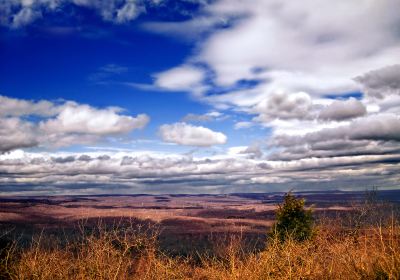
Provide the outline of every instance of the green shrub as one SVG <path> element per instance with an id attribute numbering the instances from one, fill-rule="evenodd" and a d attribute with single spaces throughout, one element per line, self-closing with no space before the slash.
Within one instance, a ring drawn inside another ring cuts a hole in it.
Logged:
<path id="1" fill-rule="evenodd" d="M 302 241 L 307 240 L 311 238 L 314 232 L 313 227 L 313 221 L 312 210 L 308 210 L 304 208 L 305 200 L 303 199 L 299 199 L 297 198 L 289 192 L 290 193 L 285 194 L 283 203 L 279 205 L 276 214 L 276 223 L 273 225 L 270 236 L 273 238 L 277 238 L 282 242 L 286 240 L 287 238 L 291 238 L 297 241 Z"/>

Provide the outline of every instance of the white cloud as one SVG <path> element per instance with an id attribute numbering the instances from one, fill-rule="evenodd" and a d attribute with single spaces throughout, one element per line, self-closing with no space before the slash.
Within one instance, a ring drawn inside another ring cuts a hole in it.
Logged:
<path id="1" fill-rule="evenodd" d="M 350 122 L 340 124 L 335 127 L 327 128 L 321 128 L 315 131 L 303 134 L 290 134 L 286 133 L 276 134 L 269 140 L 271 148 L 275 150 L 269 159 L 273 160 L 281 159 L 288 160 L 312 158 L 327 158 L 337 156 L 343 157 L 377 155 L 375 156 L 391 155 L 396 155 L 400 153 L 400 149 L 398 143 L 400 140 L 400 115 L 385 113 L 356 118 Z"/>
<path id="2" fill-rule="evenodd" d="M 251 79 L 263 77 L 262 73 L 252 71 L 256 67 L 268 69 L 264 72 L 272 79 L 271 83 L 282 86 L 288 90 L 299 91 L 316 91 L 314 80 L 321 84 L 329 84 L 331 88 L 341 88 L 346 91 L 354 87 L 351 78 L 364 71 L 388 65 L 400 53 L 400 47 L 394 42 L 400 42 L 395 29 L 399 19 L 392 9 L 399 8 L 399 3 L 391 0 L 378 2 L 362 1 L 357 2 L 341 1 L 330 2 L 324 1 L 302 1 L 301 3 L 289 1 L 256 1 L 249 5 L 239 1 L 225 0 L 206 7 L 213 18 L 228 14 L 234 16 L 242 15 L 243 19 L 237 22 L 233 27 L 217 32 L 204 42 L 198 59 L 207 62 L 216 73 L 216 83 L 222 85 L 230 85 L 242 79 Z M 273 76 L 267 74 L 276 72 Z M 286 79 L 290 74 L 290 80 Z"/>
<path id="3" fill-rule="evenodd" d="M 182 120 L 184 122 L 203 122 L 214 121 L 223 120 L 227 118 L 229 116 L 225 116 L 224 114 L 217 111 L 213 111 L 203 114 L 196 114 L 190 113 L 185 116 Z"/>
<path id="4" fill-rule="evenodd" d="M 117 23 L 121 23 L 130 21 L 138 17 L 141 13 L 145 12 L 145 8 L 141 6 L 146 1 L 142 2 L 129 0 L 121 0 L 123 1 L 115 0 L 104 1 L 98 0 L 71 0 L 74 4 L 79 6 L 83 6 L 94 9 L 98 12 L 105 21 L 111 21 Z"/>
<path id="5" fill-rule="evenodd" d="M 237 129 L 242 129 L 249 128 L 255 125 L 253 124 L 255 123 L 246 121 L 243 121 L 235 123 L 234 128 Z"/>
<path id="6" fill-rule="evenodd" d="M 28 122 L 23 121 L 18 118 L 12 117 L 8 117 L 4 118 L 0 117 L 0 153 L 10 151 L 18 148 L 31 147 L 38 145 L 37 134 L 36 127 L 32 124 Z"/>
<path id="7" fill-rule="evenodd" d="M 14 28 L 18 28 L 22 26 L 26 25 L 41 17 L 42 17 L 41 11 L 39 11 L 35 10 L 28 6 L 29 7 L 24 7 L 16 14 L 13 17 L 11 26 Z"/>
<path id="8" fill-rule="evenodd" d="M 306 93 L 302 92 L 290 94 L 281 91 L 277 91 L 279 92 L 272 93 L 265 99 L 256 105 L 251 111 L 260 115 L 255 118 L 256 121 L 265 122 L 269 122 L 275 119 L 302 119 L 307 118 L 311 109 L 312 103 L 310 96 Z"/>
<path id="9" fill-rule="evenodd" d="M 371 71 L 355 78 L 356 81 L 362 84 L 364 90 L 368 95 L 372 97 L 383 98 L 390 95 L 400 95 L 400 64 L 388 66 L 380 69 Z"/>
<path id="10" fill-rule="evenodd" d="M 399 113 L 400 111 L 400 95 L 396 95 L 392 94 L 394 95 L 389 95 L 385 96 L 382 98 L 367 98 L 365 99 L 367 106 L 369 112 L 374 113 L 380 112 L 395 113 Z"/>
<path id="11" fill-rule="evenodd" d="M 19 99 L 11 98 L 4 96 L 0 95 L 0 116 L 24 116 L 28 115 L 47 116 L 51 116 L 57 114 L 60 108 L 52 102 L 47 101 L 43 100 L 36 102 L 28 100 Z"/>
<path id="12" fill-rule="evenodd" d="M 400 132 L 399 65 L 394 65 L 400 56 L 400 37 L 398 33 L 400 2 L 396 0 L 324 1 L 307 0 L 303 1 L 255 0 L 250 3 L 240 0 L 218 0 L 206 5 L 189 21 L 145 24 L 145 29 L 199 40 L 191 56 L 182 64 L 154 75 L 154 85 L 130 84 L 143 89 L 178 91 L 188 91 L 201 101 L 206 102 L 218 109 L 250 114 L 254 122 L 237 122 L 235 128 L 249 127 L 256 124 L 271 127 L 270 149 L 264 153 L 259 144 L 228 149 L 228 153 L 200 158 L 187 156 L 146 152 L 138 153 L 120 151 L 114 154 L 35 154 L 8 152 L 20 148 L 66 146 L 76 143 L 92 143 L 114 135 L 126 134 L 147 124 L 147 115 L 130 116 L 115 108 L 98 108 L 70 102 L 33 101 L 0 97 L 0 172 L 0 183 L 6 186 L 23 182 L 45 186 L 86 184 L 88 188 L 93 184 L 136 188 L 145 192 L 156 185 L 164 193 L 179 187 L 200 192 L 200 187 L 216 186 L 245 188 L 263 184 L 268 185 L 284 183 L 284 187 L 326 182 L 338 186 L 352 182 L 364 189 L 367 184 L 390 186 L 398 186 L 400 170 Z M 21 27 L 70 2 L 64 0 L 56 1 L 32 0 L 28 1 L 6 1 L 0 4 L 0 24 L 8 26 Z M 200 126 L 184 123 L 161 125 L 159 132 L 164 141 L 182 145 L 207 147 L 228 142 L 225 134 Z M 96 10 L 104 20 L 119 23 L 131 21 L 145 11 L 146 2 L 122 1 L 74 0 L 75 5 Z M 190 121 L 218 119 L 220 112 L 199 115 L 189 114 L 183 120 Z M 342 95 L 360 90 L 365 93 L 360 99 L 332 100 L 328 95 Z M 100 71 L 117 74 L 125 70 L 109 64 Z M 30 121 L 28 116 L 39 116 L 40 121 Z"/>
<path id="13" fill-rule="evenodd" d="M 323 120 L 343 120 L 362 116 L 367 113 L 366 107 L 359 101 L 353 98 L 346 100 L 336 100 L 326 107 L 320 111 L 319 118 Z"/>
<path id="14" fill-rule="evenodd" d="M 199 93 L 198 89 L 201 85 L 196 86 L 197 98 L 221 110 L 229 109 L 253 115 L 253 122 L 238 122 L 234 128 L 248 127 L 258 122 L 271 129 L 273 140 L 282 139 L 271 146 L 272 152 L 285 158 L 306 159 L 314 156 L 324 158 L 320 163 L 328 161 L 325 157 L 335 156 L 348 157 L 349 162 L 352 155 L 379 155 L 396 153 L 397 130 L 400 104 L 396 97 L 398 93 L 398 65 L 391 66 L 400 56 L 400 37 L 397 32 L 400 18 L 394 11 L 400 9 L 400 2 L 391 0 L 375 1 L 364 0 L 356 2 L 342 0 L 333 2 L 323 1 L 269 1 L 257 0 L 250 4 L 237 0 L 219 0 L 204 7 L 200 16 L 203 22 L 212 23 L 222 18 L 229 24 L 220 29 L 212 24 L 203 24 L 202 34 L 208 33 L 198 42 L 196 50 L 186 61 L 201 63 L 210 75 L 208 81 L 201 84 L 206 88 Z M 187 36 L 184 29 L 200 24 L 195 18 L 182 24 L 182 35 Z M 353 93 L 361 90 L 367 93 L 358 100 L 345 97 L 347 93 Z M 224 90 L 217 94 L 206 91 L 213 85 Z M 240 86 L 244 81 L 251 81 L 250 86 Z M 332 100 L 332 95 L 338 97 L 343 96 L 342 100 Z M 167 32 L 156 26 L 156 32 Z"/>
<path id="15" fill-rule="evenodd" d="M 161 88 L 169 90 L 182 91 L 190 91 L 194 88 L 199 86 L 205 77 L 204 71 L 197 67 L 192 66 L 188 65 L 182 65 L 184 66 L 179 66 L 171 69 L 167 71 L 159 73 L 154 75 L 155 79 L 155 85 Z"/>
<path id="16" fill-rule="evenodd" d="M 120 23 L 128 22 L 129 21 L 136 18 L 142 11 L 142 9 L 138 8 L 135 0 L 129 0 L 131 1 L 127 1 L 122 8 L 118 9 L 117 12 L 116 21 Z"/>
<path id="17" fill-rule="evenodd" d="M 197 146 L 202 147 L 206 147 L 219 144 L 226 144 L 227 138 L 223 133 L 219 132 L 211 131 L 213 130 L 200 126 L 194 126 L 189 124 L 183 123 L 176 123 L 174 124 L 166 124 L 161 126 L 159 130 L 161 136 L 164 141 L 174 143 L 181 145 Z"/>
<path id="18" fill-rule="evenodd" d="M 226 26 L 228 20 L 224 18 L 215 18 L 203 16 L 198 16 L 189 21 L 179 22 L 146 22 L 141 26 L 144 30 L 163 35 L 192 40 L 197 39 L 202 35 L 210 31 L 210 29 Z"/>
<path id="19" fill-rule="evenodd" d="M 289 94 L 305 92 L 313 99 L 322 97 L 327 94 L 341 94 L 357 91 L 361 87 L 352 79 L 360 74 L 392 64 L 400 55 L 400 38 L 397 31 L 400 19 L 396 10 L 400 9 L 400 2 L 393 0 L 374 1 L 364 0 L 355 2 L 342 0 L 332 2 L 320 0 L 315 2 L 310 0 L 299 1 L 257 0 L 249 4 L 239 0 L 219 0 L 204 6 L 199 15 L 188 21 L 167 24 L 175 26 L 174 34 L 185 34 L 190 26 L 201 26 L 208 29 L 208 36 L 204 36 L 198 41 L 196 51 L 186 61 L 202 63 L 212 74 L 212 82 L 217 86 L 230 89 L 219 95 L 206 95 L 209 84 L 202 83 L 205 88 L 201 93 L 196 86 L 197 98 L 219 108 L 232 108 L 247 111 L 261 101 L 267 99 L 277 91 L 283 91 Z M 258 84 L 248 89 L 244 88 L 239 89 L 235 86 L 243 80 L 258 81 Z M 213 23 L 222 19 L 226 24 L 218 28 Z M 160 27 L 155 26 L 156 32 L 160 32 Z"/>
<path id="20" fill-rule="evenodd" d="M 149 116 L 142 114 L 136 117 L 126 116 L 118 114 L 118 110 L 114 108 L 101 109 L 97 109 L 87 105 L 79 105 L 75 103 L 67 102 L 56 118 L 47 120 L 40 123 L 40 129 L 46 132 L 57 133 L 78 133 L 100 135 L 106 135 L 127 133 L 135 129 L 143 128 L 149 121 Z"/>
<path id="21" fill-rule="evenodd" d="M 12 0 L 8 1 L 2 1 L 0 4 L 0 24 L 14 28 L 20 28 L 28 25 L 32 23 L 37 19 L 46 17 L 50 13 L 57 11 L 61 8 L 68 6 L 73 9 L 84 7 L 95 10 L 105 21 L 109 21 L 120 24 L 134 20 L 141 14 L 146 12 L 145 5 L 157 5 L 157 3 L 153 1 L 118 0 L 110 0 L 106 1 L 98 0 L 28 0 Z"/>
<path id="22" fill-rule="evenodd" d="M 233 154 L 222 158 L 214 157 L 198 158 L 174 154 L 158 155 L 153 153 L 123 152 L 100 154 L 96 152 L 86 153 L 29 153 L 21 151 L 16 151 L 6 154 L 0 155 L 0 181 L 3 193 L 14 194 L 45 194 L 49 189 L 58 194 L 97 193 L 147 193 L 151 192 L 168 193 L 201 193 L 210 192 L 210 186 L 217 192 L 244 192 L 251 189 L 260 191 L 289 189 L 295 187 L 299 189 L 310 189 L 310 184 L 317 181 L 320 191 L 322 182 L 328 182 L 329 186 L 346 187 L 357 186 L 363 190 L 367 187 L 378 183 L 388 187 L 395 186 L 399 178 L 399 168 L 395 163 L 400 161 L 400 156 L 395 154 L 342 157 L 313 158 L 297 160 L 281 161 L 271 161 L 237 156 L 238 152 L 244 151 L 245 147 L 237 147 L 229 151 Z M 32 185 L 36 188 L 19 188 Z"/>
<path id="23" fill-rule="evenodd" d="M 93 143 L 111 136 L 126 134 L 134 130 L 143 128 L 149 122 L 149 118 L 146 114 L 141 114 L 135 117 L 127 115 L 121 115 L 121 108 L 110 107 L 102 109 L 92 107 L 88 105 L 75 103 L 71 101 L 57 104 L 44 100 L 37 102 L 0 96 L 0 124 L 0 153 L 20 148 L 26 148 L 38 146 L 46 148 L 55 147 L 69 146 L 73 144 L 86 144 Z M 27 116 L 39 116 L 41 121 L 31 121 L 21 117 Z"/>
<path id="24" fill-rule="evenodd" d="M 251 159 L 252 158 L 261 158 L 263 155 L 263 151 L 262 153 L 261 147 L 259 143 L 253 143 L 253 144 L 247 147 L 242 151 L 240 152 L 243 154 L 249 155 Z"/>
<path id="25" fill-rule="evenodd" d="M 350 126 L 348 134 L 350 138 L 355 139 L 385 140 L 400 141 L 400 115 L 396 114 L 376 114 L 360 119 L 355 120 Z"/>
<path id="26" fill-rule="evenodd" d="M 319 131 L 323 129 L 335 128 L 339 126 L 346 125 L 350 122 L 346 121 L 338 122 L 333 121 L 329 122 L 321 122 L 317 120 L 284 120 L 276 119 L 266 124 L 266 125 L 273 128 L 274 135 L 284 135 L 297 136 Z"/>
<path id="27" fill-rule="evenodd" d="M 335 127 L 327 128 L 320 128 L 319 130 L 300 135 L 292 135 L 283 133 L 276 137 L 282 140 L 281 145 L 289 146 L 296 144 L 306 144 L 318 142 L 328 141 L 336 139 L 365 140 L 399 141 L 400 141 L 400 115 L 383 113 L 381 114 L 376 114 L 355 119 L 352 122 L 340 124 Z"/>
<path id="28" fill-rule="evenodd" d="M 107 84 L 119 75 L 128 72 L 129 68 L 127 67 L 116 64 L 111 63 L 103 66 L 99 68 L 88 76 L 88 80 L 94 83 L 101 84 Z"/>

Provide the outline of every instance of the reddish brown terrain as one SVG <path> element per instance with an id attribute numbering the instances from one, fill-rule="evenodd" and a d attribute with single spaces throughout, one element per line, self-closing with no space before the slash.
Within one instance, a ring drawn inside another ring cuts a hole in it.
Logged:
<path id="1" fill-rule="evenodd" d="M 169 229 L 173 229 L 179 232 L 207 232 L 230 231 L 263 232 L 270 226 L 274 219 L 274 211 L 283 196 L 280 192 L 270 194 L 241 194 L 219 195 L 143 195 L 111 196 L 64 196 L 42 197 L 6 197 L 0 198 L 0 224 L 29 224 L 35 226 L 44 226 L 48 227 L 71 224 L 80 220 L 95 219 L 113 220 L 123 218 L 132 218 L 150 221 Z M 349 210 L 352 204 L 362 199 L 363 193 L 353 192 L 325 192 L 323 193 L 302 193 L 298 196 L 304 196 L 308 205 L 313 207 L 316 213 L 330 214 Z M 399 191 L 380 192 L 387 198 L 399 197 Z"/>
<path id="2" fill-rule="evenodd" d="M 165 195 L 159 196 L 140 195 L 136 196 L 100 196 L 74 197 L 18 198 L 3 199 L 0 205 L 0 223 L 29 223 L 39 226 L 54 226 L 60 224 L 70 224 L 80 220 L 101 218 L 105 220 L 124 218 L 133 218 L 150 221 L 170 229 L 188 232 L 235 231 L 264 231 L 271 224 L 274 214 L 275 204 L 237 196 L 207 196 L 185 196 Z"/>
<path id="3" fill-rule="evenodd" d="M 73 233 L 79 223 L 96 224 L 100 220 L 105 224 L 113 224 L 128 220 L 136 223 L 153 226 L 161 232 L 160 239 L 163 246 L 173 252 L 184 254 L 194 248 L 198 249 L 209 241 L 211 236 L 220 236 L 229 233 L 240 233 L 255 243 L 264 241 L 268 230 L 274 221 L 276 207 L 281 201 L 283 193 L 264 194 L 197 195 L 133 195 L 69 196 L 35 197 L 0 197 L 0 228 L 3 232 L 11 229 L 18 238 L 29 240 L 33 234 L 37 233 L 44 229 L 49 234 L 60 235 L 60 230 Z M 327 216 L 336 216 L 345 214 L 351 210 L 353 206 L 365 198 L 365 192 L 316 192 L 312 193 L 298 193 L 297 196 L 305 197 L 307 206 L 312 206 L 316 218 Z M 380 199 L 395 202 L 400 201 L 400 191 L 380 191 L 379 195 Z"/>

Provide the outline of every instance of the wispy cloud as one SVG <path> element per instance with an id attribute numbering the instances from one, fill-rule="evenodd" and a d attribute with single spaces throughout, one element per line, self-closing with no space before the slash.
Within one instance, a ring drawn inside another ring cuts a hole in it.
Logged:
<path id="1" fill-rule="evenodd" d="M 111 63 L 98 68 L 96 71 L 88 76 L 88 80 L 91 82 L 98 84 L 106 84 L 112 81 L 112 79 L 117 77 L 122 74 L 126 73 L 130 70 L 128 69 L 130 68 L 116 64 Z"/>
<path id="2" fill-rule="evenodd" d="M 59 12 L 59 10 L 69 6 L 69 8 L 75 9 L 83 7 L 95 10 L 100 17 L 105 21 L 121 24 L 134 20 L 141 14 L 146 12 L 146 5 L 155 5 L 154 1 L 111 0 L 107 1 L 93 0 L 50 0 L 46 1 L 38 0 L 27 1 L 19 0 L 15 0 L 11 1 L 3 1 L 0 5 L 0 24 L 13 28 L 20 28 L 29 25 L 38 19 L 43 18 L 50 14 Z"/>
<path id="3" fill-rule="evenodd" d="M 230 117 L 229 116 L 217 111 L 213 111 L 203 114 L 196 114 L 190 113 L 184 116 L 185 117 L 181 120 L 184 122 L 200 122 L 219 121 L 225 120 Z"/>

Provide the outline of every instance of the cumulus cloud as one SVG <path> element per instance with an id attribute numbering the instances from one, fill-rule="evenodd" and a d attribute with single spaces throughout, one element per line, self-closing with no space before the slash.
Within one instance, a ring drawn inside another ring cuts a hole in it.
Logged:
<path id="1" fill-rule="evenodd" d="M 72 156 L 60 157 L 52 157 L 51 160 L 52 162 L 57 163 L 64 163 L 73 162 L 75 161 L 75 157 L 71 155 Z M 80 157 L 81 159 L 81 156 Z"/>
<path id="2" fill-rule="evenodd" d="M 38 145 L 37 132 L 36 127 L 31 123 L 22 121 L 18 118 L 13 117 L 1 118 L 0 116 L 0 154 L 3 152 L 7 152 L 19 148 L 26 148 L 33 147 Z"/>
<path id="3" fill-rule="evenodd" d="M 329 105 L 322 109 L 319 114 L 319 118 L 323 120 L 342 120 L 349 119 L 362 116 L 367 113 L 366 108 L 360 101 L 353 98 L 346 100 L 337 100 L 333 102 Z"/>
<path id="4" fill-rule="evenodd" d="M 365 93 L 372 97 L 382 98 L 391 95 L 400 95 L 400 65 L 392 65 L 386 67 L 375 70 L 368 72 L 363 75 L 356 77 L 355 80 L 361 84 Z"/>
<path id="5" fill-rule="evenodd" d="M 78 160 L 83 161 L 84 161 L 88 162 L 92 160 L 92 158 L 88 155 L 83 154 L 79 156 L 78 159 Z"/>
<path id="6" fill-rule="evenodd" d="M 219 1 L 207 8 L 213 17 L 229 14 L 235 16 L 242 15 L 243 19 L 231 28 L 216 33 L 207 40 L 199 57 L 211 65 L 217 76 L 216 81 L 220 84 L 232 84 L 241 79 L 245 78 L 249 79 L 258 78 L 260 74 L 251 70 L 256 67 L 271 69 L 265 73 L 274 72 L 274 76 L 269 76 L 278 84 L 286 79 L 286 86 L 293 90 L 318 89 L 314 81 L 328 85 L 332 88 L 351 89 L 352 84 L 350 79 L 365 69 L 372 67 L 386 66 L 399 52 L 398 43 L 399 39 L 395 30 L 399 20 L 397 15 L 391 10 L 399 7 L 399 3 L 390 0 L 371 3 L 367 0 L 355 3 L 345 1 L 337 1 L 329 4 L 325 1 L 306 1 L 300 4 L 291 2 L 271 1 L 256 1 L 251 5 L 247 5 L 240 1 Z M 382 42 L 389 42 L 384 48 Z M 370 51 L 376 51 L 373 56 Z M 345 63 L 347 69 L 342 69 Z M 386 20 L 382 21 L 383 15 Z"/>
<path id="7" fill-rule="evenodd" d="M 188 65 L 182 65 L 184 66 L 179 66 L 171 69 L 167 71 L 155 74 L 155 85 L 161 88 L 169 90 L 182 91 L 190 91 L 199 86 L 205 77 L 204 71 L 197 67 L 192 66 Z"/>
<path id="8" fill-rule="evenodd" d="M 267 98 L 263 100 L 259 103 L 253 108 L 252 112 L 260 114 L 254 119 L 257 121 L 268 122 L 274 119 L 300 119 L 307 118 L 311 109 L 312 103 L 310 96 L 306 93 L 302 92 L 290 94 L 283 92 L 276 92 L 270 94 Z"/>
<path id="9" fill-rule="evenodd" d="M 28 115 L 47 116 L 51 116 L 57 114 L 60 108 L 55 104 L 51 102 L 45 100 L 37 101 L 38 102 L 28 100 L 11 98 L 4 96 L 0 95 L 0 117 L 15 116 L 24 116 Z"/>
<path id="10" fill-rule="evenodd" d="M 135 117 L 121 114 L 121 108 L 110 107 L 102 109 L 92 107 L 88 105 L 75 103 L 70 101 L 56 104 L 45 100 L 37 102 L 0 96 L 0 120 L 1 124 L 0 129 L 0 152 L 5 152 L 19 148 L 40 146 L 43 147 L 52 147 L 68 146 L 74 144 L 92 143 L 110 136 L 117 135 L 126 134 L 134 130 L 143 128 L 149 122 L 149 118 L 146 114 L 141 114 Z M 31 121 L 21 117 L 26 116 L 39 116 L 40 121 Z"/>
<path id="11" fill-rule="evenodd" d="M 113 108 L 101 109 L 97 109 L 87 105 L 79 105 L 69 101 L 62 109 L 56 118 L 40 122 L 40 129 L 46 132 L 55 133 L 76 133 L 100 135 L 104 135 L 121 134 L 129 132 L 135 129 L 143 128 L 149 122 L 149 118 L 147 115 L 141 114 L 136 117 L 126 116 L 118 114 L 120 110 Z"/>
<path id="12" fill-rule="evenodd" d="M 167 142 L 175 143 L 181 145 L 197 146 L 202 147 L 206 147 L 219 144 L 224 144 L 227 142 L 227 138 L 224 134 L 220 132 L 216 132 L 210 129 L 200 126 L 194 126 L 189 124 L 183 123 L 176 123 L 174 124 L 165 124 L 160 127 L 159 132 L 163 140 Z"/>
<path id="13" fill-rule="evenodd" d="M 349 138 L 356 139 L 384 140 L 387 141 L 400 141 L 400 116 L 395 114 L 375 114 L 362 119 L 354 121 L 349 127 L 349 131 L 348 132 Z"/>
<path id="14" fill-rule="evenodd" d="M 249 146 L 245 149 L 240 152 L 241 154 L 245 154 L 250 155 L 250 158 L 261 158 L 263 155 L 263 151 L 262 153 L 261 147 L 259 143 L 255 143 Z"/>

